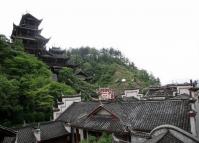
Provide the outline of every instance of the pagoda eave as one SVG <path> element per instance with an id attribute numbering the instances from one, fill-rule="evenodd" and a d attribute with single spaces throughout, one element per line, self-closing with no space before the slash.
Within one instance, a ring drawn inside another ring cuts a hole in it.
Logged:
<path id="1" fill-rule="evenodd" d="M 13 28 L 16 29 L 17 28 L 30 30 L 34 31 L 38 31 L 38 33 L 42 33 L 40 32 L 44 29 L 39 29 L 27 27 L 17 25 L 13 23 Z"/>
<path id="2" fill-rule="evenodd" d="M 36 39 L 28 37 L 20 36 L 12 36 L 14 35 L 10 36 L 14 39 L 22 39 L 23 41 L 23 39 L 27 40 L 36 41 Z"/>

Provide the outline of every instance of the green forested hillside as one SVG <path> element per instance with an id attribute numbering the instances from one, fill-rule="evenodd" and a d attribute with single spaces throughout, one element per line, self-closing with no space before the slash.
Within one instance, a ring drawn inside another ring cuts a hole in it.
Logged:
<path id="1" fill-rule="evenodd" d="M 82 92 L 81 93 L 83 100 L 90 100 L 90 97 L 96 95 L 96 89 L 100 87 L 110 87 L 114 89 L 117 94 L 121 93 L 126 88 L 144 88 L 150 85 L 155 85 L 160 84 L 159 79 L 149 74 L 144 70 L 139 70 L 135 65 L 122 55 L 120 51 L 112 49 L 107 49 L 97 50 L 94 48 L 84 47 L 86 48 L 72 49 L 68 50 L 66 54 L 70 57 L 70 62 L 78 64 L 80 66 L 76 69 L 64 68 L 60 71 L 58 76 L 59 82 L 52 81 L 52 74 L 47 65 L 32 55 L 25 53 L 23 49 L 23 45 L 18 41 L 11 43 L 9 39 L 2 35 L 0 35 L 0 116 L 0 124 L 7 126 L 10 126 L 23 124 L 24 121 L 28 123 L 49 120 L 52 116 L 52 107 L 56 105 L 56 101 L 61 99 L 61 94 L 70 95 Z M 85 80 L 82 79 L 77 73 L 83 73 Z M 126 79 L 126 81 L 122 83 L 122 79 Z"/>
<path id="2" fill-rule="evenodd" d="M 61 93 L 66 94 L 75 94 L 76 92 L 73 88 L 62 83 L 54 82 L 51 78 L 51 72 L 46 65 L 35 57 L 31 55 L 24 53 L 20 42 L 18 42 L 11 44 L 6 37 L 1 35 L 0 38 L 0 116 L 0 124 L 7 126 L 15 125 L 18 124 L 22 124 L 24 121 L 29 122 L 34 122 L 38 121 L 49 120 L 52 115 L 52 108 L 55 102 L 61 95 Z"/>
<path id="3" fill-rule="evenodd" d="M 145 70 L 141 70 L 136 67 L 133 62 L 129 61 L 129 59 L 123 56 L 121 52 L 112 48 L 98 50 L 94 48 L 84 47 L 81 48 L 77 49 L 70 49 L 67 54 L 69 55 L 72 60 L 79 64 L 80 64 L 80 69 L 85 73 L 86 73 L 89 78 L 88 83 L 92 84 L 97 87 L 110 87 L 114 89 L 118 94 L 122 92 L 124 88 L 125 89 L 139 88 L 142 89 L 151 85 L 159 85 L 160 83 L 159 78 L 155 78 L 152 74 L 150 74 Z M 124 82 L 122 82 L 122 78 L 123 79 L 127 80 Z"/>

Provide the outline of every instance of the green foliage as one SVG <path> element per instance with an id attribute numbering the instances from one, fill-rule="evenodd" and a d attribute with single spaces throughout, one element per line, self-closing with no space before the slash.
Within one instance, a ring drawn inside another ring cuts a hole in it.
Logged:
<path id="1" fill-rule="evenodd" d="M 15 43 L 10 43 L 6 37 L 1 35 L 0 38 L 0 100 L 0 124 L 7 126 L 22 124 L 24 120 L 27 122 L 34 122 L 48 120 L 52 117 L 52 108 L 55 103 L 55 101 L 59 100 L 62 94 L 70 95 L 77 93 L 72 87 L 68 86 L 63 83 L 57 83 L 51 79 L 52 74 L 46 65 L 35 57 L 24 52 L 22 45 L 20 41 L 16 41 Z"/>
<path id="2" fill-rule="evenodd" d="M 94 48 L 84 47 L 67 51 L 67 54 L 70 58 L 72 63 L 79 64 L 82 71 L 89 77 L 84 81 L 77 77 L 74 69 L 69 68 L 65 68 L 59 72 L 58 78 L 60 83 L 51 80 L 52 74 L 46 64 L 36 58 L 35 56 L 24 53 L 23 45 L 21 41 L 16 41 L 12 44 L 5 36 L 1 35 L 0 36 L 0 98 L 0 123 L 7 126 L 19 124 L 22 124 L 24 120 L 27 122 L 34 122 L 38 121 L 49 120 L 52 115 L 52 107 L 56 105 L 56 101 L 61 99 L 62 94 L 66 95 L 70 95 L 81 92 L 82 97 L 86 100 L 90 100 L 92 96 L 96 96 L 96 89 L 99 87 L 110 87 L 119 92 L 126 88 L 144 88 L 150 85 L 160 84 L 160 80 L 144 70 L 140 70 L 131 62 L 127 58 L 123 56 L 121 52 L 112 48 L 98 50 Z M 123 78 L 127 79 L 125 83 L 121 82 Z M 103 137 L 100 142 L 104 142 Z"/>
<path id="3" fill-rule="evenodd" d="M 110 87 L 114 89 L 119 92 L 120 92 L 126 88 L 140 88 L 142 89 L 151 85 L 158 85 L 160 84 L 160 80 L 147 72 L 146 70 L 141 70 L 136 67 L 133 62 L 130 62 L 129 58 L 124 57 L 120 51 L 112 48 L 106 49 L 104 48 L 100 50 L 93 48 L 86 47 L 82 47 L 78 49 L 70 49 L 67 54 L 71 57 L 73 57 L 73 62 L 77 62 L 76 63 L 81 65 L 81 69 L 90 77 L 91 77 L 89 81 L 87 82 L 94 85 L 97 87 Z M 121 82 L 122 79 L 126 79 L 126 82 L 124 83 Z"/>
<path id="4" fill-rule="evenodd" d="M 96 94 L 95 91 L 96 87 L 90 84 L 85 81 L 83 81 L 77 77 L 75 75 L 73 71 L 73 69 L 69 68 L 63 68 L 59 73 L 59 78 L 61 82 L 65 83 L 65 84 L 70 86 L 76 90 L 77 92 L 81 92 L 81 94 L 84 99 L 84 100 L 88 100 L 93 96 Z"/>
<path id="5" fill-rule="evenodd" d="M 102 138 L 101 136 L 97 142 L 98 143 L 111 143 L 112 142 L 112 138 L 110 134 L 103 133 Z"/>
<path id="6" fill-rule="evenodd" d="M 110 134 L 104 133 L 103 133 L 101 137 L 97 139 L 97 138 L 93 136 L 89 136 L 88 139 L 85 139 L 80 142 L 83 143 L 112 143 L 112 138 Z"/>

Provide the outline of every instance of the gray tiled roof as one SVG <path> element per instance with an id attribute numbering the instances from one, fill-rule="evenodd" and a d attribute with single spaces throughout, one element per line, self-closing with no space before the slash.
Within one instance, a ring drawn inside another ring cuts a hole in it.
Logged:
<path id="1" fill-rule="evenodd" d="M 117 116 L 117 121 L 109 119 L 103 116 L 99 117 L 100 116 L 88 116 L 93 110 L 97 108 L 100 104 L 96 102 L 81 102 L 72 104 L 65 112 L 63 112 L 57 120 L 60 120 L 65 122 L 70 123 L 74 126 L 81 128 L 90 128 L 98 130 L 109 130 L 117 132 L 117 131 L 124 130 L 127 125 L 129 129 L 139 131 L 150 132 L 154 128 L 160 125 L 165 124 L 170 124 L 178 127 L 188 131 L 190 130 L 189 123 L 188 111 L 190 110 L 190 106 L 187 100 L 181 101 L 183 100 L 166 100 L 164 101 L 146 101 L 124 102 L 117 102 L 103 103 L 103 107 Z"/>
<path id="2" fill-rule="evenodd" d="M 5 127 L 0 125 L 0 136 L 5 137 L 16 137 L 17 132 L 14 130 L 10 128 Z"/>
<path id="3" fill-rule="evenodd" d="M 123 125 L 120 122 L 120 121 L 116 119 L 114 121 L 112 118 L 99 116 L 95 115 L 97 116 L 94 116 L 90 118 L 85 118 L 75 121 L 77 122 L 72 123 L 72 126 L 75 126 L 85 128 L 92 130 L 106 131 L 113 132 L 124 132 L 126 131 L 124 127 L 123 129 Z"/>
<path id="4" fill-rule="evenodd" d="M 169 132 L 168 132 L 156 143 L 183 143 L 183 142 L 174 136 Z"/>
<path id="5" fill-rule="evenodd" d="M 14 143 L 15 141 L 17 132 L 14 130 L 10 128 L 5 127 L 0 125 L 0 142 L 3 143 Z"/>
<path id="6" fill-rule="evenodd" d="M 163 87 L 149 88 L 148 93 L 147 91 L 146 97 L 162 96 L 173 96 L 173 92 L 176 92 L 177 90 L 177 88 L 175 87 L 171 87 L 163 86 Z"/>
<path id="7" fill-rule="evenodd" d="M 182 141 L 175 137 L 171 134 L 169 133 L 171 132 L 165 132 L 167 133 L 163 133 L 153 138 L 148 140 L 145 142 L 143 143 L 184 143 Z"/>
<path id="8" fill-rule="evenodd" d="M 164 124 L 170 124 L 181 128 L 185 130 L 189 131 L 189 118 L 187 114 L 190 109 L 190 106 L 188 105 L 188 101 L 182 102 L 184 101 L 153 101 L 151 102 L 137 102 L 133 104 L 125 104 L 125 111 L 129 118 L 132 129 L 137 130 L 144 130 L 149 131 L 156 127 L 157 126 Z"/>
<path id="9" fill-rule="evenodd" d="M 16 137 L 4 137 L 3 141 L 0 143 L 15 143 Z"/>
<path id="10" fill-rule="evenodd" d="M 80 102 L 76 103 L 76 102 L 74 103 L 66 110 L 55 120 L 63 121 L 69 123 L 73 122 L 74 121 L 80 117 L 85 115 L 89 113 L 95 108 L 99 105 L 101 105 L 97 102 Z"/>
<path id="11" fill-rule="evenodd" d="M 63 136 L 67 134 L 68 134 L 68 133 L 65 128 L 64 125 L 64 123 L 62 122 L 57 122 L 51 121 L 53 122 L 45 122 L 40 124 L 41 136 L 41 140 L 46 140 L 54 138 Z"/>
<path id="12" fill-rule="evenodd" d="M 17 143 L 36 143 L 36 139 L 33 132 L 33 128 L 30 126 L 26 127 L 24 127 L 18 130 L 17 137 Z"/>
<path id="13" fill-rule="evenodd" d="M 199 143 L 199 139 L 192 134 L 189 133 L 177 127 L 170 125 L 162 125 L 158 127 L 153 130 L 150 134 L 151 138 L 144 142 L 145 143 Z"/>
<path id="14" fill-rule="evenodd" d="M 188 132 L 181 129 L 177 127 L 170 125 L 161 125 L 152 130 L 145 139 L 147 139 L 142 143 L 199 143 L 199 139 L 192 134 L 188 133 Z M 117 137 L 114 134 L 112 135 L 113 143 L 130 143 L 129 141 L 125 141 Z"/>
<path id="15" fill-rule="evenodd" d="M 42 141 L 51 139 L 63 136 L 69 133 L 64 129 L 64 124 L 63 122 L 55 121 L 49 121 L 51 122 L 46 122 L 40 123 L 41 139 Z M 34 125 L 30 125 L 26 127 L 20 128 L 18 131 L 18 142 L 16 143 L 36 143 L 36 139 L 34 135 L 34 129 L 38 127 L 37 126 L 35 123 Z"/>

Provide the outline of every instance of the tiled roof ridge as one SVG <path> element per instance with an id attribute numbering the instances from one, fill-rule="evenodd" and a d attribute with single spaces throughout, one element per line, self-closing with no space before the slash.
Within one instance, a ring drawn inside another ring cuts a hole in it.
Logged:
<path id="1" fill-rule="evenodd" d="M 122 124 L 122 126 L 125 131 L 129 130 L 130 120 L 128 117 L 129 117 L 127 113 L 125 112 L 127 111 L 122 108 L 124 107 L 120 105 L 123 103 L 118 103 L 120 108 L 124 114 L 124 115 L 127 120 L 128 121 L 123 121 L 123 119 L 119 117 L 119 119 Z M 128 124 L 125 124 L 126 123 Z"/>
<path id="2" fill-rule="evenodd" d="M 29 16 L 36 20 L 41 22 L 42 20 L 43 19 L 39 19 L 34 16 L 28 12 L 27 13 L 22 15 L 22 17 L 25 16 Z"/>
<path id="3" fill-rule="evenodd" d="M 12 133 L 15 134 L 18 132 L 12 128 L 8 128 L 4 126 L 0 125 L 0 129 L 3 129 Z"/>
<path id="4" fill-rule="evenodd" d="M 136 134 L 140 134 L 135 131 L 138 131 L 149 132 L 157 126 L 162 124 L 166 124 L 164 122 L 168 124 L 172 124 L 181 128 L 188 131 L 189 124 L 188 123 L 188 117 L 187 115 L 189 110 L 189 105 L 190 105 L 188 100 L 183 101 L 181 100 L 165 100 L 163 101 L 148 101 L 126 102 L 113 102 L 103 103 L 103 106 L 112 112 L 116 114 L 119 119 L 120 120 L 112 120 L 114 121 L 113 125 L 117 124 L 118 126 L 116 128 L 112 128 L 112 126 L 106 126 L 107 130 L 107 131 L 111 129 L 112 130 L 118 131 L 118 127 L 120 127 L 119 131 L 131 131 L 135 133 Z M 85 128 L 89 128 L 89 126 L 96 126 L 96 129 L 102 129 L 100 123 L 106 123 L 97 117 L 97 120 L 94 118 L 91 119 L 84 115 L 86 115 L 90 113 L 97 108 L 99 108 L 99 102 L 77 102 L 79 103 L 74 103 L 59 116 L 60 117 L 56 120 L 60 120 L 69 123 L 73 122 L 73 125 L 76 126 L 84 128 L 84 124 L 88 121 L 90 124 L 94 119 L 98 124 L 93 125 L 91 124 Z M 153 114 L 154 115 L 156 115 L 154 110 L 156 110 L 160 113 L 166 112 L 168 114 L 168 118 L 167 116 L 163 114 L 158 114 L 158 119 L 161 119 L 157 121 L 156 117 L 152 117 L 148 114 L 149 112 Z M 176 118 L 181 118 L 181 117 L 185 118 L 181 121 L 175 119 L 172 115 L 177 112 L 179 112 L 179 114 L 177 114 Z M 138 118 L 143 117 L 143 121 L 142 121 Z M 161 109 L 157 107 L 157 105 L 162 107 Z M 148 121 L 154 122 L 154 124 L 153 124 Z M 81 118 L 77 121 L 79 116 Z M 72 121 L 76 121 L 78 122 L 76 123 Z M 172 107 L 174 107 L 174 112 Z M 172 110 L 173 112 L 170 111 Z M 147 122 L 142 122 L 145 121 Z"/>
<path id="5" fill-rule="evenodd" d="M 70 106 L 59 115 L 54 121 L 63 121 L 58 119 L 60 118 L 60 117 L 65 114 L 65 111 L 66 113 L 68 109 L 73 108 L 71 107 L 78 103 L 82 103 L 80 102 L 73 102 Z"/>
<path id="6" fill-rule="evenodd" d="M 136 136 L 148 138 L 147 139 L 150 137 L 150 134 L 146 132 L 138 131 L 131 131 L 131 134 Z"/>
<path id="7" fill-rule="evenodd" d="M 114 103 L 122 103 L 122 104 L 129 103 L 136 103 L 140 102 L 138 103 L 146 102 L 144 103 L 158 102 L 171 102 L 176 101 L 181 102 L 181 100 L 176 99 L 170 100 L 166 99 L 162 100 L 154 99 L 152 100 L 144 100 L 130 101 L 120 101 L 122 100 L 118 101 L 118 100 L 115 102 L 116 101 L 110 102 L 102 102 L 103 104 L 107 104 L 111 103 L 109 104 Z M 85 101 L 83 102 L 87 102 L 89 101 Z"/>
<path id="8" fill-rule="evenodd" d="M 159 100 L 155 99 L 153 100 L 145 100 L 131 101 L 118 101 L 114 102 L 116 101 L 108 102 L 104 101 L 106 102 L 100 102 L 104 105 L 102 106 L 107 105 L 113 103 L 119 104 L 134 103 L 144 103 L 142 102 L 147 103 L 151 103 L 156 102 L 154 103 L 163 102 L 189 102 L 185 100 L 186 101 L 182 100 L 175 99 L 169 100 L 167 99 L 163 100 Z M 68 109 L 67 107 L 68 110 L 73 104 L 78 104 L 85 103 L 83 104 L 88 103 L 97 103 L 98 102 L 99 104 L 99 101 L 83 101 L 79 102 L 75 102 L 72 104 L 71 105 Z M 63 114 L 65 112 L 64 110 Z"/>
<path id="9" fill-rule="evenodd" d="M 155 128 L 150 132 L 150 136 L 156 131 L 160 129 L 165 129 L 163 128 L 170 129 L 171 129 L 181 133 L 187 137 L 192 139 L 197 142 L 199 142 L 199 139 L 191 134 L 187 132 L 182 129 L 172 125 L 166 124 L 165 125 L 161 125 Z"/>
<path id="10" fill-rule="evenodd" d="M 64 126 L 64 122 L 60 121 L 49 121 L 45 122 L 41 122 L 36 124 L 36 123 L 29 125 L 25 127 L 20 128 L 18 131 L 18 132 L 20 135 L 20 140 L 29 142 L 31 141 L 32 143 L 33 139 L 35 142 L 37 139 L 34 133 L 35 129 L 40 129 L 41 140 L 43 141 L 48 140 L 52 138 L 55 138 L 60 137 L 64 135 L 68 134 L 68 132 Z M 56 130 L 52 132 L 51 132 L 54 128 Z M 31 136 L 31 140 L 30 138 Z"/>
<path id="11" fill-rule="evenodd" d="M 150 103 L 157 102 L 155 103 L 162 102 L 184 102 L 184 101 L 176 99 L 169 100 L 167 99 L 161 100 L 155 99 L 151 99 L 153 100 L 144 100 L 134 101 L 130 101 L 131 103 L 134 102 L 138 102 L 142 103 L 140 102 Z M 185 99 L 185 101 L 186 101 L 186 100 Z"/>
<path id="12" fill-rule="evenodd" d="M 13 130 L 18 130 L 22 129 L 29 128 L 35 129 L 38 125 L 39 123 L 40 127 L 42 125 L 47 125 L 47 124 L 60 122 L 63 123 L 63 121 L 57 120 L 59 121 L 55 120 L 54 120 L 52 121 L 48 121 L 36 122 L 28 124 L 27 124 L 24 126 L 16 128 L 13 128 Z"/>
<path id="13" fill-rule="evenodd" d="M 22 129 L 29 128 L 33 128 L 33 125 L 31 124 L 27 124 L 25 125 L 24 125 L 20 127 L 13 128 L 13 129 L 18 131 Z"/>
<path id="14" fill-rule="evenodd" d="M 44 28 L 39 29 L 35 29 L 27 27 L 24 27 L 20 25 L 16 25 L 14 22 L 13 25 L 15 27 L 17 27 L 25 29 L 33 30 L 38 31 L 42 31 L 43 29 Z"/>
<path id="15" fill-rule="evenodd" d="M 82 101 L 80 102 L 74 102 L 64 111 L 54 120 L 57 121 L 63 121 L 59 119 L 63 116 L 61 115 L 63 115 L 74 106 L 77 104 L 81 104 L 84 103 L 82 104 L 89 103 L 97 103 L 95 102 L 91 101 L 93 102 L 87 101 Z M 98 102 L 99 102 L 99 101 L 98 100 Z"/>
<path id="16" fill-rule="evenodd" d="M 111 114 L 119 119 L 121 119 L 116 115 L 118 114 L 116 114 L 111 111 L 105 106 L 106 104 L 105 105 L 101 102 L 99 102 L 99 105 L 95 108 L 93 110 L 92 109 L 90 113 L 88 113 L 87 117 L 88 115 L 88 117 L 92 114 L 96 112 L 97 112 L 97 110 L 101 108 L 105 110 Z"/>
<path id="17" fill-rule="evenodd" d="M 53 123 L 60 123 L 58 122 L 62 123 L 62 121 L 52 120 L 53 121 L 49 121 L 37 122 L 41 125 L 45 125 Z"/>
<path id="18" fill-rule="evenodd" d="M 154 139 L 156 140 L 149 143 L 158 143 L 160 141 L 164 140 L 164 137 L 168 135 L 169 134 L 170 134 L 169 130 L 167 130 L 164 132 L 159 134 L 158 137 L 159 138 Z M 153 139 L 151 135 L 149 139 Z M 147 139 L 146 143 L 149 141 Z M 145 142 L 144 141 L 144 143 L 145 143 Z"/>

